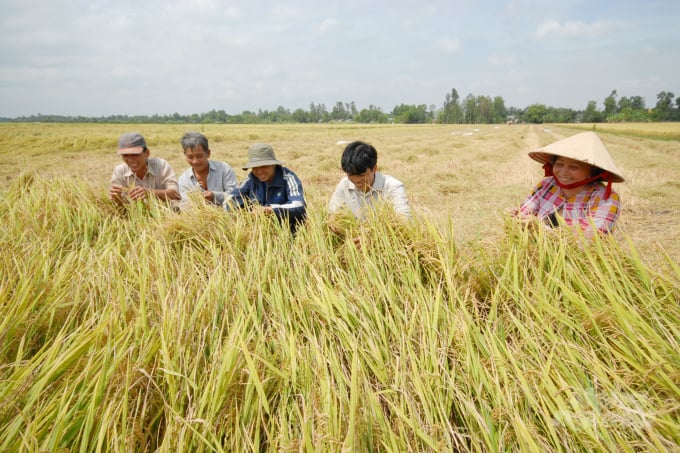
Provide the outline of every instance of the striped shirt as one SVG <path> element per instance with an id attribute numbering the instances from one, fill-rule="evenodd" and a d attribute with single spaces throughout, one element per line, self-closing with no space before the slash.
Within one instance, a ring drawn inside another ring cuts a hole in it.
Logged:
<path id="1" fill-rule="evenodd" d="M 612 232 L 620 210 L 620 203 L 618 194 L 612 191 L 608 199 L 604 199 L 606 188 L 601 182 L 590 183 L 582 191 L 568 199 L 564 196 L 561 190 L 556 184 L 553 177 L 548 177 L 541 181 L 522 204 L 519 210 L 520 214 L 526 216 L 534 215 L 549 226 L 553 223 L 550 219 L 551 214 L 559 215 L 569 227 L 577 225 L 588 235 L 592 235 L 592 225 L 598 232 L 607 233 Z"/>

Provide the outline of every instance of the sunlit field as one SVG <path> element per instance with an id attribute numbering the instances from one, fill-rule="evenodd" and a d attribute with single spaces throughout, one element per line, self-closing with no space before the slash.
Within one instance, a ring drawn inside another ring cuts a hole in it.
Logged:
<path id="1" fill-rule="evenodd" d="M 518 206 L 543 174 L 526 152 L 578 132 L 576 125 L 422 126 L 337 124 L 264 126 L 1 124 L 0 129 L 2 223 L 0 265 L 0 451 L 673 451 L 680 445 L 680 149 L 677 124 L 596 125 L 600 135 L 627 181 L 614 186 L 622 198 L 622 212 L 614 234 L 590 241 L 564 231 L 526 231 L 508 219 L 504 210 Z M 227 161 L 241 178 L 249 144 L 271 142 L 278 157 L 303 180 L 309 207 L 309 220 L 295 237 L 266 218 L 204 206 L 179 214 L 154 201 L 117 210 L 106 197 L 111 170 L 120 160 L 115 151 L 118 135 L 134 130 L 144 134 L 153 155 L 168 159 L 179 175 L 186 167 L 179 141 L 182 133 L 197 129 L 209 137 L 213 159 Z M 387 210 L 360 224 L 348 217 L 333 220 L 339 234 L 331 232 L 325 205 L 342 174 L 339 161 L 344 141 L 366 140 L 378 148 L 380 170 L 404 181 L 416 219 L 402 224 Z M 360 249 L 350 239 L 361 236 Z"/>
<path id="2" fill-rule="evenodd" d="M 501 236 L 505 209 L 517 206 L 542 176 L 542 168 L 525 154 L 529 151 L 578 132 L 577 127 L 591 129 L 594 125 L 571 125 L 567 128 L 553 125 L 479 125 L 375 125 L 342 124 L 266 126 L 180 125 L 102 125 L 0 124 L 0 148 L 3 164 L 0 168 L 0 179 L 5 187 L 22 172 L 37 172 L 42 175 L 59 175 L 82 180 L 104 195 L 113 167 L 121 161 L 115 152 L 118 134 L 132 130 L 144 133 L 153 155 L 167 159 L 179 174 L 187 168 L 179 142 L 181 135 L 188 130 L 199 130 L 209 137 L 213 158 L 232 164 L 240 180 L 247 175 L 239 167 L 246 162 L 248 145 L 262 141 L 271 143 L 278 157 L 302 179 L 312 211 L 324 209 L 335 185 L 342 176 L 339 160 L 343 145 L 338 142 L 362 139 L 376 145 L 381 170 L 405 182 L 414 211 L 440 225 L 453 224 L 456 243 L 463 244 L 470 240 L 496 240 Z M 680 187 L 680 125 L 676 123 L 598 124 L 596 128 L 626 179 L 626 183 L 614 184 L 622 199 L 622 212 L 615 235 L 620 241 L 627 235 L 642 252 L 643 258 L 655 260 L 665 249 L 677 262 L 680 258 Z"/>

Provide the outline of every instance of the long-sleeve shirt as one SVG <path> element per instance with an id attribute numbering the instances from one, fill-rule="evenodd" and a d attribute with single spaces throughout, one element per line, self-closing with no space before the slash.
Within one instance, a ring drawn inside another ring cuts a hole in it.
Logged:
<path id="1" fill-rule="evenodd" d="M 329 202 L 329 211 L 334 212 L 348 208 L 357 218 L 362 219 L 366 216 L 365 208 L 370 208 L 381 201 L 388 201 L 393 207 L 395 212 L 409 219 L 411 214 L 405 187 L 401 182 L 391 176 L 376 172 L 374 181 L 370 190 L 367 192 L 360 190 L 350 181 L 348 177 L 344 177 L 338 184 Z"/>
<path id="2" fill-rule="evenodd" d="M 207 178 L 207 189 L 203 189 L 195 176 L 192 168 L 187 169 L 179 178 L 179 192 L 183 202 L 189 198 L 189 194 L 196 191 L 200 192 L 209 191 L 213 192 L 213 198 L 212 203 L 216 205 L 222 206 L 225 200 L 238 185 L 237 178 L 231 166 L 223 162 L 210 160 L 208 162 L 209 170 Z"/>
<path id="3" fill-rule="evenodd" d="M 520 214 L 526 216 L 535 215 L 547 225 L 552 225 L 551 215 L 560 215 L 568 226 L 577 225 L 588 235 L 592 234 L 591 222 L 598 232 L 605 233 L 611 232 L 619 215 L 620 203 L 618 194 L 612 191 L 608 199 L 604 198 L 606 187 L 600 182 L 589 183 L 584 190 L 567 199 L 555 182 L 553 177 L 548 177 L 541 181 L 518 209 Z"/>
<path id="4" fill-rule="evenodd" d="M 176 174 L 168 162 L 165 159 L 149 157 L 147 161 L 147 172 L 142 179 L 137 177 L 127 164 L 121 163 L 114 168 L 111 179 L 111 185 L 118 185 L 122 187 L 140 186 L 145 188 L 158 190 L 173 189 L 179 193 L 178 184 Z"/>
<path id="5" fill-rule="evenodd" d="M 227 210 L 232 205 L 242 208 L 252 204 L 258 204 L 262 206 L 270 206 L 277 217 L 289 219 L 293 231 L 295 231 L 295 226 L 306 218 L 306 205 L 302 183 L 295 173 L 285 167 L 277 166 L 272 183 L 261 182 L 251 171 L 247 178 L 241 186 L 233 190 L 226 203 Z"/>

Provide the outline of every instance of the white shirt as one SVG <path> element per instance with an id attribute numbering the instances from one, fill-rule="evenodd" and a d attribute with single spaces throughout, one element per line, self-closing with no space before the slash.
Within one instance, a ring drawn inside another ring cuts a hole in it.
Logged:
<path id="1" fill-rule="evenodd" d="M 411 216 L 410 209 L 404 185 L 399 181 L 391 176 L 376 172 L 374 181 L 371 189 L 367 192 L 358 189 L 346 176 L 339 182 L 329 203 L 329 211 L 335 212 L 348 207 L 356 217 L 362 219 L 365 217 L 365 209 L 383 200 L 390 202 L 397 213 L 407 218 Z"/>

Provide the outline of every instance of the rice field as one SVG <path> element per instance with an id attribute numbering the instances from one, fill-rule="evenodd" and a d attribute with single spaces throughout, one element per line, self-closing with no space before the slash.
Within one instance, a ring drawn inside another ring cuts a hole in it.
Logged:
<path id="1" fill-rule="evenodd" d="M 503 210 L 517 206 L 542 174 L 525 152 L 575 132 L 565 126 L 321 125 L 304 126 L 0 125 L 1 178 L 0 293 L 0 451 L 677 451 L 680 447 L 680 250 L 678 246 L 680 145 L 678 141 L 597 129 L 627 181 L 616 186 L 624 205 L 616 232 L 590 242 L 563 231 L 527 231 L 508 220 Z M 248 144 L 265 140 L 303 181 L 309 205 L 308 224 L 294 237 L 269 219 L 202 206 L 181 215 L 153 202 L 116 210 L 106 194 L 118 134 L 136 129 L 146 136 L 152 154 L 168 159 L 179 174 L 186 167 L 178 141 L 183 131 L 199 129 L 210 138 L 213 158 L 231 163 L 240 178 Z M 404 224 L 383 210 L 361 225 L 351 218 L 338 219 L 331 233 L 325 206 L 339 177 L 340 142 L 362 138 L 377 146 L 381 170 L 404 181 L 417 221 Z M 363 238 L 359 249 L 350 238 Z"/>

